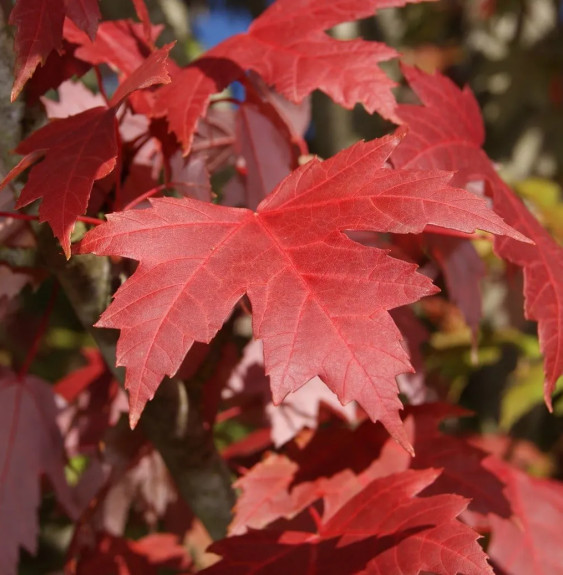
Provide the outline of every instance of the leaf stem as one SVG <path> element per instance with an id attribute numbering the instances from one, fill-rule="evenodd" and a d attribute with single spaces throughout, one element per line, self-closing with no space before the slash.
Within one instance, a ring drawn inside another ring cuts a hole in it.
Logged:
<path id="1" fill-rule="evenodd" d="M 440 235 L 465 239 L 489 239 L 491 236 L 481 233 L 467 233 L 456 230 L 428 224 L 424 229 L 424 233 L 430 233 Z"/>
<path id="2" fill-rule="evenodd" d="M 96 76 L 98 87 L 100 93 L 104 99 L 108 108 L 110 105 L 110 100 L 107 95 L 103 82 L 103 79 L 99 66 L 95 65 L 93 67 Z"/>
<path id="3" fill-rule="evenodd" d="M 143 201 L 166 189 L 183 186 L 188 187 L 190 186 L 186 183 L 182 182 L 169 182 L 155 187 L 142 194 L 127 204 L 122 210 L 123 211 L 130 209 L 136 206 Z"/>
<path id="4" fill-rule="evenodd" d="M 39 216 L 35 215 L 22 214 L 17 212 L 0 211 L 0 217 L 10 218 L 13 219 L 27 221 L 40 221 Z M 95 225 L 99 225 L 105 222 L 101 219 L 84 216 L 78 216 L 77 220 L 88 224 Z"/>
<path id="5" fill-rule="evenodd" d="M 211 149 L 234 144 L 236 138 L 230 137 L 224 137 L 213 139 L 207 142 L 204 142 L 200 144 L 193 144 L 191 151 L 196 152 L 205 151 Z"/>

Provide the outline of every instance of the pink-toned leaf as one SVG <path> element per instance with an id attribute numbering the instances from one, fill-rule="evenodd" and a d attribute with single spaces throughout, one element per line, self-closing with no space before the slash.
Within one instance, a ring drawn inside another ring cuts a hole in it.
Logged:
<path id="1" fill-rule="evenodd" d="M 402 405 L 397 396 L 395 375 L 412 370 L 399 333 L 387 310 L 415 301 L 435 291 L 428 279 L 415 273 L 416 266 L 390 258 L 385 252 L 354 243 L 340 231 L 352 228 L 418 234 L 429 223 L 472 232 L 477 227 L 523 239 L 486 207 L 484 200 L 448 185 L 449 175 L 439 172 L 394 171 L 384 167 L 385 160 L 400 140 L 395 136 L 353 146 L 325 162 L 313 161 L 293 172 L 260 205 L 257 212 L 206 204 L 186 199 L 152 200 L 152 208 L 109 215 L 109 222 L 90 232 L 82 242 L 81 252 L 120 255 L 141 261 L 133 277 L 121 288 L 97 325 L 121 329 L 116 362 L 127 367 L 126 386 L 130 391 L 131 425 L 135 425 L 145 404 L 152 397 L 164 374 L 175 374 L 193 341 L 210 341 L 241 296 L 247 292 L 252 304 L 255 337 L 264 341 L 265 362 L 276 404 L 318 374 L 343 404 L 356 399 L 374 420 L 379 419 L 401 444 L 408 445 L 398 412 Z"/>
<path id="2" fill-rule="evenodd" d="M 351 403 L 345 406 L 339 402 L 337 396 L 328 389 L 317 376 L 295 392 L 289 395 L 278 406 L 272 403 L 269 387 L 269 380 L 264 371 L 264 359 L 262 342 L 254 339 L 245 347 L 241 361 L 232 372 L 227 385 L 223 392 L 223 398 L 239 398 L 241 402 L 248 402 L 257 401 L 262 404 L 271 427 L 271 435 L 275 446 L 280 446 L 293 438 L 304 428 L 316 429 L 317 425 L 319 412 L 321 405 L 329 406 L 331 410 L 351 422 L 355 419 L 355 405 Z"/>
<path id="3" fill-rule="evenodd" d="M 0 419 L 0 471 L 0 515 L 3 519 L 0 523 L 0 572 L 6 575 L 16 575 L 19 550 L 23 546 L 29 553 L 35 553 L 37 546 L 38 523 L 36 515 L 40 502 L 40 476 L 46 474 L 55 489 L 59 499 L 71 513 L 73 509 L 64 475 L 64 453 L 62 439 L 56 423 L 57 410 L 50 386 L 40 379 L 30 376 L 20 381 L 14 373 L 2 367 L 0 371 L 0 408 L 2 412 Z"/>
<path id="4" fill-rule="evenodd" d="M 63 0 L 18 0 L 10 13 L 9 24 L 17 27 L 15 38 L 16 63 L 15 68 L 15 80 L 11 95 L 12 102 L 16 99 L 24 85 L 31 76 L 39 64 L 43 64 L 51 52 L 60 48 L 62 40 L 63 23 L 65 14 L 65 8 Z"/>
<path id="5" fill-rule="evenodd" d="M 557 481 L 534 478 L 502 461 L 495 459 L 492 467 L 501 479 L 506 482 L 508 495 L 512 503 L 515 517 L 511 519 L 505 519 L 495 516 L 491 517 L 492 539 L 488 550 L 492 560 L 506 572 L 512 575 L 559 575 L 563 574 L 563 547 L 561 543 L 561 525 L 563 521 L 563 485 Z"/>
<path id="6" fill-rule="evenodd" d="M 87 33 L 90 39 L 94 41 L 98 27 L 98 23 L 101 17 L 99 6 L 99 0 L 64 0 L 65 4 L 66 15 L 82 30 Z"/>
<path id="7" fill-rule="evenodd" d="M 240 151 L 245 161 L 246 173 L 245 179 L 246 195 L 245 206 L 254 210 L 258 205 L 275 187 L 284 178 L 298 165 L 296 155 L 291 142 L 291 135 L 288 130 L 282 123 L 274 108 L 264 102 L 258 105 L 245 103 L 239 109 L 237 117 L 237 141 L 240 147 Z"/>
<path id="8" fill-rule="evenodd" d="M 186 160 L 179 151 L 170 159 L 171 175 L 171 181 L 181 184 L 177 186 L 179 194 L 206 202 L 210 202 L 213 196 L 209 172 L 207 168 L 205 158 L 192 155 Z"/>
<path id="9" fill-rule="evenodd" d="M 259 529 L 281 517 L 289 518 L 298 513 L 305 507 L 319 498 L 320 494 L 315 485 L 310 484 L 298 486 L 290 495 L 288 488 L 292 481 L 297 467 L 295 463 L 283 456 L 272 454 L 263 461 L 256 465 L 243 476 L 235 482 L 234 487 L 241 490 L 241 494 L 238 499 L 235 507 L 233 520 L 229 527 L 229 535 L 239 535 L 245 532 L 250 528 Z"/>
<path id="10" fill-rule="evenodd" d="M 427 233 L 423 238 L 431 253 L 432 257 L 436 260 L 443 272 L 451 301 L 459 307 L 468 325 L 471 328 L 475 342 L 481 316 L 481 299 L 480 282 L 485 273 L 485 267 L 474 247 L 469 241 L 458 238 L 446 237 Z"/>
<path id="11" fill-rule="evenodd" d="M 98 518 L 100 524 L 104 530 L 113 535 L 119 536 L 124 534 L 130 512 L 134 508 L 136 513 L 142 517 L 148 528 L 152 530 L 156 529 L 168 506 L 177 501 L 178 495 L 167 469 L 158 452 L 153 451 L 139 458 L 135 465 L 110 487 L 99 509 Z"/>
<path id="12" fill-rule="evenodd" d="M 259 75 L 250 70 L 247 75 L 247 87 L 250 83 L 253 91 L 260 100 L 269 104 L 274 108 L 289 130 L 291 134 L 292 141 L 300 145 L 304 145 L 303 138 L 311 122 L 311 99 L 307 98 L 298 104 L 292 102 L 287 99 L 268 86 Z M 247 95 L 247 101 L 252 94 L 248 90 Z"/>
<path id="13" fill-rule="evenodd" d="M 58 96 L 58 100 L 54 100 L 46 97 L 40 98 L 43 104 L 47 115 L 49 119 L 64 118 L 81 113 L 92 108 L 105 106 L 105 101 L 102 95 L 93 93 L 81 82 L 65 81 L 58 86 L 57 90 Z"/>
<path id="14" fill-rule="evenodd" d="M 484 138 L 483 123 L 477 102 L 468 88 L 460 90 L 448 79 L 439 75 L 431 76 L 412 68 L 404 67 L 404 72 L 411 86 L 425 106 L 400 105 L 397 110 L 398 117 L 410 128 L 407 137 L 393 155 L 392 161 L 396 166 L 414 168 L 439 168 L 459 171 L 455 181 L 462 184 L 476 180 L 485 180 L 492 196 L 495 211 L 514 227 L 533 241 L 536 245 L 515 243 L 509 239 L 495 240 L 495 249 L 500 256 L 522 267 L 524 272 L 525 313 L 528 318 L 537 321 L 541 349 L 545 357 L 545 381 L 544 394 L 547 405 L 551 407 L 551 398 L 557 379 L 563 372 L 563 250 L 508 187 L 500 180 L 492 164 L 481 148 Z"/>

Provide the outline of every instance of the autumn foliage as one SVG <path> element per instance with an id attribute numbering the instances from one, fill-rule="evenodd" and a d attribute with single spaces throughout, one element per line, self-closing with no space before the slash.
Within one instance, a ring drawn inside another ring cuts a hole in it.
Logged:
<path id="1" fill-rule="evenodd" d="M 2 321 L 18 334 L 19 307 L 45 293 L 20 349 L 0 351 L 0 574 L 16 574 L 21 549 L 35 554 L 42 522 L 65 523 L 64 572 L 70 574 L 382 574 L 563 574 L 563 486 L 554 479 L 533 477 L 515 463 L 516 444 L 509 437 L 459 433 L 470 413 L 449 400 L 448 381 L 433 379 L 424 354 L 432 331 L 438 330 L 431 302 L 456 310 L 469 335 L 465 347 L 477 353 L 481 316 L 480 279 L 487 273 L 481 253 L 507 264 L 506 283 L 522 269 L 525 317 L 536 322 L 544 370 L 544 398 L 549 410 L 563 366 L 563 250 L 501 177 L 482 148 L 486 134 L 475 95 L 439 73 L 431 75 L 401 62 L 402 85 L 411 100 L 398 102 L 394 82 L 378 64 L 401 56 L 384 43 L 360 39 L 341 41 L 326 32 L 336 25 L 423 0 L 277 0 L 242 34 L 231 37 L 182 68 L 173 61 L 142 0 L 133 1 L 138 20 L 102 21 L 97 0 L 16 0 L 8 20 L 14 30 L 15 75 L 11 98 L 44 115 L 44 121 L 17 145 L 14 166 L 3 174 L 0 224 Z M 305 135 L 309 122 L 306 101 L 318 89 L 347 110 L 358 105 L 396 125 L 386 136 L 356 143 L 327 159 L 310 156 Z M 74 340 L 52 372 L 37 367 L 61 333 L 54 327 L 70 314 Z M 177 390 L 170 418 L 148 414 L 174 384 Z M 163 428 L 186 445 L 206 445 L 181 457 L 161 440 Z M 237 81 L 245 95 L 240 101 L 221 92 Z"/>

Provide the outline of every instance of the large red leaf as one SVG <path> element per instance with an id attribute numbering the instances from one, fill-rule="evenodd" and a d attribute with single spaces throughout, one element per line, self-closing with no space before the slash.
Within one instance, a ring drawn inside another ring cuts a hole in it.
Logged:
<path id="1" fill-rule="evenodd" d="M 561 527 L 563 523 L 563 485 L 557 481 L 534 478 L 500 460 L 495 459 L 493 468 L 499 477 L 506 482 L 508 494 L 513 505 L 515 517 L 511 520 L 493 516 L 491 520 L 492 538 L 489 551 L 492 560 L 502 568 L 505 573 L 512 575 L 563 575 L 563 551 Z"/>
<path id="2" fill-rule="evenodd" d="M 109 222 L 92 231 L 84 238 L 80 251 L 124 256 L 141 261 L 133 277 L 120 288 L 114 301 L 96 325 L 121 329 L 116 362 L 127 367 L 126 386 L 130 391 L 131 425 L 135 425 L 147 400 L 153 396 L 164 374 L 174 375 L 194 340 L 210 341 L 245 292 L 252 303 L 255 337 L 263 339 L 266 370 L 269 375 L 275 404 L 317 375 L 336 393 L 343 404 L 356 399 L 374 420 L 378 418 L 401 444 L 408 445 L 398 412 L 400 405 L 394 376 L 412 370 L 399 331 L 387 311 L 436 292 L 429 279 L 415 273 L 416 266 L 389 257 L 384 251 L 355 244 L 341 232 L 348 229 L 419 233 L 430 223 L 469 232 L 477 227 L 522 238 L 486 207 L 484 200 L 448 185 L 449 175 L 441 172 L 393 171 L 383 165 L 401 138 L 392 136 L 366 143 L 360 143 L 323 162 L 315 160 L 293 172 L 259 206 L 257 212 L 202 203 L 187 199 L 154 199 L 152 208 L 109 215 Z"/>
<path id="3" fill-rule="evenodd" d="M 15 68 L 15 79 L 11 97 L 12 101 L 16 99 L 26 82 L 31 76 L 39 64 L 43 64 L 51 52 L 61 47 L 65 9 L 64 0 L 18 0 L 10 14 L 9 23 L 17 27 L 15 38 L 16 63 Z"/>
<path id="4" fill-rule="evenodd" d="M 395 85 L 379 67 L 379 63 L 394 58 L 397 54 L 395 50 L 381 43 L 360 40 L 338 41 L 324 31 L 340 23 L 370 16 L 378 9 L 402 5 L 422 0 L 342 0 L 335 2 L 328 0 L 278 0 L 254 21 L 247 32 L 230 38 L 205 54 L 202 58 L 178 74 L 171 86 L 162 91 L 158 106 L 159 114 L 166 114 L 171 129 L 176 135 L 187 154 L 190 147 L 197 119 L 205 113 L 210 95 L 220 90 L 237 78 L 241 71 L 250 69 L 261 75 L 264 80 L 293 102 L 299 102 L 316 89 L 320 89 L 342 106 L 349 108 L 361 102 L 370 113 L 377 112 L 390 119 L 395 119 L 395 100 L 390 89 Z"/>
<path id="5" fill-rule="evenodd" d="M 468 575 L 481 575 L 492 572 L 484 553 L 476 541 L 478 534 L 457 521 L 457 516 L 466 508 L 467 500 L 452 494 L 418 498 L 417 494 L 430 485 L 440 473 L 434 470 L 420 471 L 409 471 L 374 480 L 346 503 L 326 524 L 319 526 L 319 535 L 303 532 L 253 531 L 241 536 L 229 538 L 213 545 L 211 550 L 222 555 L 224 560 L 203 572 L 210 575 L 226 573 L 246 574 L 309 573 L 369 574 L 400 573 L 412 575 L 428 571 L 442 575 L 461 573 Z"/>
<path id="6" fill-rule="evenodd" d="M 29 375 L 21 381 L 14 374 L 3 367 L 0 372 L 0 476 L 0 572 L 6 575 L 16 575 L 20 546 L 32 553 L 36 552 L 38 528 L 36 514 L 40 501 L 40 476 L 46 473 L 60 498 L 70 512 L 72 507 L 64 474 L 64 456 L 63 443 L 56 422 L 57 411 L 51 387 L 45 382 Z"/>
<path id="7" fill-rule="evenodd" d="M 404 71 L 409 83 L 425 106 L 400 105 L 396 111 L 402 122 L 409 126 L 409 132 L 403 145 L 393 154 L 392 162 L 399 167 L 461 170 L 455 181 L 463 183 L 473 180 L 486 180 L 491 189 L 495 211 L 511 225 L 533 240 L 535 245 L 523 245 L 506 238 L 495 240 L 495 248 L 498 254 L 522 267 L 524 271 L 525 312 L 527 317 L 538 322 L 540 346 L 545 357 L 545 398 L 547 405 L 551 407 L 551 395 L 558 377 L 563 373 L 563 250 L 498 176 L 491 162 L 481 148 L 484 138 L 484 128 L 478 105 L 469 89 L 460 90 L 448 79 L 439 75 L 431 76 L 412 68 L 405 67 Z"/>
<path id="8" fill-rule="evenodd" d="M 44 159 L 33 167 L 15 207 L 20 208 L 42 197 L 39 213 L 40 221 L 47 221 L 61 243 L 66 256 L 70 257 L 70 235 L 78 217 L 85 213 L 94 181 L 101 179 L 113 171 L 117 157 L 116 122 L 116 110 L 123 99 L 136 90 L 169 80 L 166 65 L 171 44 L 154 52 L 121 84 L 113 98 L 111 108 L 97 107 L 67 118 L 53 121 L 31 135 L 16 148 L 16 152 L 35 159 L 39 155 L 44 155 Z M 7 182 L 21 172 L 21 166 L 14 168 L 2 183 Z M 25 159 L 19 164 L 25 164 Z"/>

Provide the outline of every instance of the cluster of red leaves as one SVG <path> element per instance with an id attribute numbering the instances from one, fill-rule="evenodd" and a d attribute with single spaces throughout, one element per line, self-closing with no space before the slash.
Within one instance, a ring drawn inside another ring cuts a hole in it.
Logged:
<path id="1" fill-rule="evenodd" d="M 547 405 L 563 366 L 563 252 L 499 177 L 481 147 L 485 134 L 475 97 L 443 78 L 403 67 L 404 76 L 422 105 L 398 105 L 379 63 L 399 55 L 379 42 L 334 40 L 326 31 L 341 22 L 364 18 L 385 7 L 402 6 L 410 0 L 277 0 L 244 33 L 228 39 L 182 70 L 169 59 L 170 46 L 154 47 L 160 29 L 151 24 L 142 0 L 133 1 L 141 24 L 128 21 L 101 22 L 96 0 L 16 0 L 9 22 L 16 26 L 16 75 L 13 98 L 26 86 L 26 97 L 32 102 L 50 88 L 58 88 L 60 103 L 43 100 L 51 120 L 16 147 L 23 160 L 4 178 L 4 185 L 31 168 L 15 208 L 41 199 L 39 219 L 49 224 L 68 259 L 71 255 L 71 233 L 79 218 L 106 214 L 108 220 L 85 235 L 74 252 L 111 256 L 122 273 L 130 272 L 121 257 L 139 262 L 96 325 L 120 330 L 116 365 L 125 366 L 132 428 L 164 377 L 193 373 L 210 342 L 246 295 L 251 306 L 254 338 L 241 361 L 231 341 L 205 388 L 205 417 L 208 424 L 239 416 L 257 429 L 223 452 L 233 469 L 251 466 L 235 484 L 241 491 L 229 537 L 210 548 L 223 558 L 208 573 L 421 573 L 493 573 L 493 568 L 477 540 L 480 533 L 491 534 L 488 556 L 495 568 L 508 573 L 561 573 L 563 561 L 554 528 L 563 516 L 563 491 L 554 481 L 534 480 L 462 439 L 437 432 L 442 419 L 462 415 L 454 408 L 434 404 L 402 410 L 396 378 L 420 368 L 417 353 L 424 332 L 407 306 L 437 291 L 431 280 L 417 271 L 417 253 L 426 253 L 442 271 L 450 295 L 475 333 L 480 319 L 479 281 L 484 269 L 470 241 L 476 228 L 494 234 L 497 254 L 524 269 L 527 317 L 537 321 L 545 364 Z M 167 516 L 173 534 L 194 533 L 194 521 L 174 522 L 169 516 L 180 504 L 159 459 L 141 436 L 133 442 L 118 424 L 122 394 L 96 353 L 89 351 L 87 365 L 53 387 L 68 402 L 58 421 L 53 388 L 39 379 L 5 370 L 0 375 L 5 444 L 0 449 L 0 510 L 3 518 L 19 513 L 21 530 L 2 522 L 1 572 L 15 574 L 18 547 L 35 550 L 40 475 L 48 475 L 67 514 L 77 521 L 66 568 L 75 573 L 155 573 L 163 566 L 189 573 L 196 569 L 174 535 L 156 534 L 134 542 L 123 537 L 131 507 L 152 528 Z M 300 166 L 306 155 L 307 96 L 317 88 L 348 109 L 358 103 L 403 127 L 385 138 L 357 144 L 324 161 L 314 159 Z M 103 64 L 114 70 L 119 84 L 111 98 L 91 94 L 63 81 Z M 237 79 L 245 86 L 246 101 L 230 109 L 209 108 L 210 97 Z M 92 461 L 75 489 L 70 490 L 63 477 L 64 450 L 69 455 L 88 454 Z M 209 174 L 232 171 L 236 173 L 213 202 Z M 386 239 L 372 233 L 364 244 L 352 239 L 352 232 L 386 233 Z M 142 491 L 148 477 L 158 477 L 158 490 Z M 478 181 L 493 202 L 468 189 Z M 177 196 L 152 199 L 173 187 Z M 353 428 L 336 420 L 335 414 L 355 423 Z M 401 238 L 411 233 L 411 254 Z M 272 445 L 284 445 L 278 453 L 266 452 Z M 321 420 L 331 425 L 310 433 Z"/>

